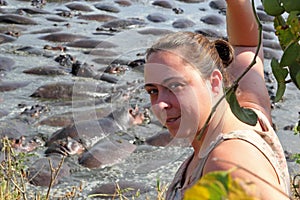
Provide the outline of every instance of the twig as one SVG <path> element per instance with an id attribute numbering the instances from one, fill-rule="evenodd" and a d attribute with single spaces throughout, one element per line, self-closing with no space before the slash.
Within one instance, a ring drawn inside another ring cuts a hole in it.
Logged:
<path id="1" fill-rule="evenodd" d="M 50 197 L 50 191 L 54 183 L 58 176 L 63 163 L 65 158 L 65 156 L 63 156 L 59 163 L 58 167 L 55 169 L 54 169 L 50 158 L 48 159 L 49 163 L 49 165 L 51 172 L 51 177 L 49 186 L 47 191 L 46 198 L 48 200 Z"/>

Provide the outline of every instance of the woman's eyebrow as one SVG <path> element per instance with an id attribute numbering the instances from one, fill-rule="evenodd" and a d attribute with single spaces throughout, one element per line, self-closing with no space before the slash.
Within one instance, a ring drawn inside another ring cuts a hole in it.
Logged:
<path id="1" fill-rule="evenodd" d="M 172 80 L 176 80 L 181 81 L 185 79 L 181 76 L 172 76 L 174 77 L 167 78 L 162 81 L 162 84 L 166 84 L 168 82 Z"/>
<path id="2" fill-rule="evenodd" d="M 173 76 L 175 77 L 170 77 L 165 79 L 160 83 L 159 84 L 159 85 L 163 85 L 170 81 L 171 80 L 175 79 L 176 80 L 180 80 L 184 79 L 180 76 Z M 146 87 L 151 87 L 156 86 L 152 83 L 148 83 L 144 85 L 144 89 Z"/>
<path id="3" fill-rule="evenodd" d="M 144 87 L 144 88 L 149 87 L 154 87 L 154 84 L 148 83 L 149 84 L 145 84 Z"/>

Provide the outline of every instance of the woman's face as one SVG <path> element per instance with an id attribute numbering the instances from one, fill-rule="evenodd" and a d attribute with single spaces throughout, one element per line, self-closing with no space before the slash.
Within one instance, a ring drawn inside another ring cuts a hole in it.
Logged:
<path id="1" fill-rule="evenodd" d="M 149 93 L 153 112 L 161 123 L 166 126 L 172 135 L 178 137 L 188 137 L 192 140 L 194 139 L 195 135 L 201 128 L 204 124 L 211 110 L 211 87 L 207 87 L 208 81 L 203 80 L 198 72 L 188 63 L 183 61 L 180 56 L 170 52 L 164 51 L 160 51 L 150 54 L 150 55 L 145 66 L 144 74 L 145 78 L 145 90 Z"/>

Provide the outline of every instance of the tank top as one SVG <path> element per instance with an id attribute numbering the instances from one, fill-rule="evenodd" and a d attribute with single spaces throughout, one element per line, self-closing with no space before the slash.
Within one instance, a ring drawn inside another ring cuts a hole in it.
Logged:
<path id="1" fill-rule="evenodd" d="M 187 168 L 193 157 L 193 154 L 185 160 L 176 173 L 174 178 L 168 189 L 166 196 L 166 200 L 179 200 L 183 199 L 185 190 L 192 186 L 202 177 L 203 173 L 203 169 L 206 161 L 209 155 L 213 150 L 217 146 L 224 141 L 232 139 L 239 139 L 248 142 L 254 146 L 263 153 L 275 170 L 276 174 L 277 174 L 282 191 L 289 195 L 290 195 L 290 178 L 286 161 L 284 153 L 282 147 L 278 138 L 276 134 L 265 115 L 261 111 L 255 110 L 258 116 L 259 123 L 260 123 L 263 129 L 268 131 L 246 130 L 238 130 L 225 134 L 220 134 L 210 145 L 203 155 L 200 155 L 199 161 L 197 166 L 191 176 L 190 181 L 188 185 L 184 185 L 185 181 L 185 175 Z"/>

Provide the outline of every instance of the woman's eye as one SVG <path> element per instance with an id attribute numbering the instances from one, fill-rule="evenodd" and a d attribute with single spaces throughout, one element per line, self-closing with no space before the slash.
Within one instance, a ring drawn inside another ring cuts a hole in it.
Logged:
<path id="1" fill-rule="evenodd" d="M 147 93 L 150 95 L 154 95 L 158 93 L 158 90 L 156 89 L 146 89 Z"/>
<path id="2" fill-rule="evenodd" d="M 168 85 L 168 88 L 172 91 L 180 89 L 184 86 L 184 84 L 176 82 L 174 83 L 172 83 Z"/>

